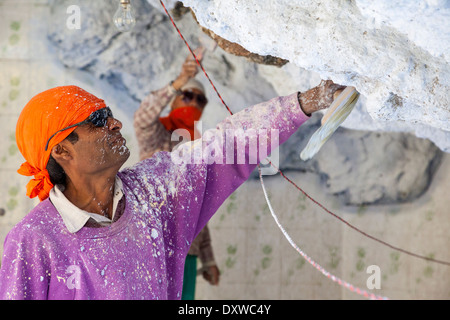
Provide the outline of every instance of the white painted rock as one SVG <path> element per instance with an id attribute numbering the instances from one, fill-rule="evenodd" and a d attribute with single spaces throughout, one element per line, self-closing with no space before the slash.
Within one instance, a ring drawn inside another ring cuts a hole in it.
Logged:
<path id="1" fill-rule="evenodd" d="M 192 8 L 200 24 L 226 39 L 238 43 L 250 51 L 263 55 L 271 55 L 286 59 L 297 66 L 316 73 L 337 83 L 354 86 L 363 95 L 363 103 L 343 125 L 350 128 L 386 131 L 406 131 L 431 140 L 442 150 L 450 152 L 450 144 L 450 2 L 443 0 L 414 1 L 390 0 L 323 1 L 313 0 L 296 1 L 286 0 L 212 0 L 208 1 L 184 0 L 184 5 Z"/>

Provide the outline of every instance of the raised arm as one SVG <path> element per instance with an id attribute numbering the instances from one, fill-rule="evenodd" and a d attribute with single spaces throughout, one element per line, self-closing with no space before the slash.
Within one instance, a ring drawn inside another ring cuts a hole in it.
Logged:
<path id="1" fill-rule="evenodd" d="M 330 81 L 301 94 L 295 93 L 285 97 L 278 97 L 257 105 L 245 109 L 219 123 L 215 129 L 207 130 L 200 139 L 182 144 L 169 153 L 161 152 L 149 159 L 136 165 L 129 173 L 142 177 L 131 179 L 141 183 L 144 190 L 149 189 L 149 199 L 143 202 L 160 203 L 161 217 L 166 228 L 165 236 L 167 243 L 187 252 L 193 240 L 229 195 L 245 182 L 260 161 L 265 158 L 277 147 L 283 143 L 308 119 L 308 114 L 329 106 L 332 102 L 333 94 L 343 87 L 335 85 Z"/>
<path id="2" fill-rule="evenodd" d="M 170 133 L 168 133 L 164 126 L 159 120 L 162 111 L 172 100 L 183 85 L 197 74 L 198 70 L 195 60 L 189 55 L 183 64 L 179 74 L 176 79 L 162 88 L 152 92 L 144 98 L 134 115 L 134 127 L 139 146 L 141 160 L 149 157 L 158 151 L 170 149 L 169 142 Z M 199 59 L 202 58 L 203 51 L 201 47 L 196 51 Z"/>
<path id="3" fill-rule="evenodd" d="M 201 139 L 182 145 L 171 153 L 174 164 L 182 158 L 188 169 L 194 187 L 192 192 L 182 191 L 178 200 L 182 202 L 186 198 L 193 198 L 198 200 L 190 202 L 193 209 L 195 204 L 200 206 L 197 224 L 194 236 L 196 235 L 230 194 L 246 181 L 259 162 L 272 152 L 277 147 L 283 143 L 309 118 L 308 114 L 327 107 L 332 103 L 334 93 L 344 88 L 329 81 L 324 81 L 319 86 L 301 94 L 296 93 L 288 96 L 275 98 L 268 101 L 245 109 L 226 119 L 217 125 L 216 129 L 206 131 Z"/>

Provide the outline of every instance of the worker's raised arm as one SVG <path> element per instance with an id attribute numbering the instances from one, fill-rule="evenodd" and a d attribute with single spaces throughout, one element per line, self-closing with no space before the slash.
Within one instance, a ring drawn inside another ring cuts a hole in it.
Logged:
<path id="1" fill-rule="evenodd" d="M 144 98 L 134 115 L 134 126 L 135 132 L 139 146 L 141 160 L 147 158 L 156 152 L 165 149 L 169 149 L 169 146 L 164 147 L 168 142 L 167 136 L 170 135 L 167 131 L 163 124 L 159 119 L 163 110 L 174 101 L 176 95 L 180 93 L 180 89 L 191 79 L 198 73 L 198 67 L 196 62 L 190 54 L 182 65 L 179 75 L 173 81 L 160 89 L 153 91 Z M 199 61 L 203 56 L 203 48 L 198 48 L 195 52 Z"/>
<path id="2" fill-rule="evenodd" d="M 164 87 L 156 91 L 151 92 L 141 103 L 134 115 L 134 127 L 137 140 L 139 145 L 140 155 L 141 159 L 145 158 L 157 151 L 165 141 L 164 137 L 166 133 L 163 124 L 159 121 L 160 115 L 163 110 L 174 96 L 175 98 L 176 90 L 169 84 Z"/>
<path id="3" fill-rule="evenodd" d="M 173 166 L 186 166 L 188 174 L 191 175 L 193 191 L 184 189 L 178 200 L 181 204 L 188 199 L 190 206 L 195 209 L 190 212 L 187 218 L 193 220 L 185 223 L 196 224 L 193 237 L 201 230 L 206 223 L 233 191 L 246 181 L 259 162 L 266 158 L 272 150 L 287 140 L 308 118 L 300 107 L 297 93 L 288 96 L 275 98 L 269 101 L 245 109 L 219 123 L 215 129 L 207 130 L 200 139 L 181 145 L 171 153 Z M 198 221 L 193 217 L 198 210 Z"/>
<path id="4" fill-rule="evenodd" d="M 256 166 L 270 154 L 276 148 L 287 140 L 309 118 L 309 114 L 327 107 L 332 103 L 334 93 L 344 87 L 335 84 L 331 81 L 323 81 L 319 86 L 300 94 L 296 93 L 288 96 L 275 98 L 268 101 L 245 109 L 227 118 L 218 124 L 216 128 L 205 132 L 202 138 L 182 145 L 174 150 L 171 155 L 175 168 L 179 160 L 181 166 L 185 165 L 192 178 L 192 191 L 183 189 L 178 201 L 182 203 L 188 198 L 191 206 L 199 207 L 198 221 L 193 236 L 197 234 L 230 194 L 246 181 Z M 196 218 L 192 217 L 190 224 L 195 223 Z"/>
<path id="5" fill-rule="evenodd" d="M 182 144 L 171 152 L 160 152 L 119 173 L 124 185 L 141 195 L 138 200 L 141 206 L 151 207 L 152 217 L 160 221 L 165 239 L 177 254 L 185 255 L 195 237 L 228 196 L 246 181 L 258 163 L 270 153 L 272 149 L 288 139 L 308 117 L 301 109 L 297 93 L 288 96 L 275 98 L 269 101 L 245 109 L 219 123 L 216 128 L 205 131 L 201 138 Z"/>
<path id="6" fill-rule="evenodd" d="M 246 181 L 259 162 L 270 154 L 274 148 L 285 142 L 309 117 L 304 113 L 314 111 L 332 102 L 328 96 L 337 90 L 327 85 L 326 95 L 315 99 L 318 88 L 306 93 L 305 105 L 300 106 L 303 94 L 294 93 L 288 96 L 275 98 L 269 101 L 245 109 L 219 123 L 215 129 L 207 130 L 201 138 L 181 145 L 171 152 L 158 152 L 153 156 L 119 173 L 125 188 L 129 188 L 137 195 L 135 207 L 142 211 L 145 219 L 158 228 L 157 233 L 163 235 L 166 248 L 165 257 L 168 267 L 182 273 L 182 268 L 176 265 L 174 261 L 184 260 L 193 240 L 229 195 Z M 172 288 L 175 292 L 180 288 Z"/>

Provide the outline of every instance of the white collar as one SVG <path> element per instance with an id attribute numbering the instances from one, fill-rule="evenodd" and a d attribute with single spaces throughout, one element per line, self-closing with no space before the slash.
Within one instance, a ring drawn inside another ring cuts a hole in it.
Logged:
<path id="1" fill-rule="evenodd" d="M 112 219 L 93 213 L 82 210 L 77 207 L 68 200 L 63 193 L 64 187 L 61 185 L 54 186 L 50 192 L 49 198 L 61 216 L 69 232 L 75 233 L 81 229 L 87 222 L 91 218 L 101 225 L 110 225 L 114 219 L 119 200 L 123 197 L 123 186 L 122 182 L 118 176 L 116 176 L 114 188 L 113 203 L 113 214 Z"/>

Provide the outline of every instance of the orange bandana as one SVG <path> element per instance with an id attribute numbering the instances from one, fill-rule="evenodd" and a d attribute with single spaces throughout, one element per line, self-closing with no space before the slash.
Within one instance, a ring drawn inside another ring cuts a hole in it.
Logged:
<path id="1" fill-rule="evenodd" d="M 196 131 L 194 122 L 200 120 L 202 113 L 199 109 L 195 107 L 190 106 L 188 107 L 181 107 L 171 111 L 168 117 L 161 117 L 159 120 L 165 127 L 168 131 L 173 131 L 177 129 L 183 129 L 187 130 L 190 134 L 191 140 L 194 140 L 195 135 L 195 131 Z"/>
<path id="2" fill-rule="evenodd" d="M 48 139 L 59 130 L 87 119 L 91 113 L 99 109 L 106 107 L 104 101 L 76 86 L 64 86 L 54 88 L 43 92 L 32 98 L 23 109 L 19 117 L 16 128 L 16 141 L 19 149 L 26 161 L 17 172 L 23 175 L 35 177 L 27 185 L 27 195 L 31 198 L 38 196 L 41 201 L 45 200 L 53 186 L 46 168 L 53 147 L 65 139 L 76 127 L 61 132 L 54 136 L 50 141 L 47 151 L 44 150 Z"/>

